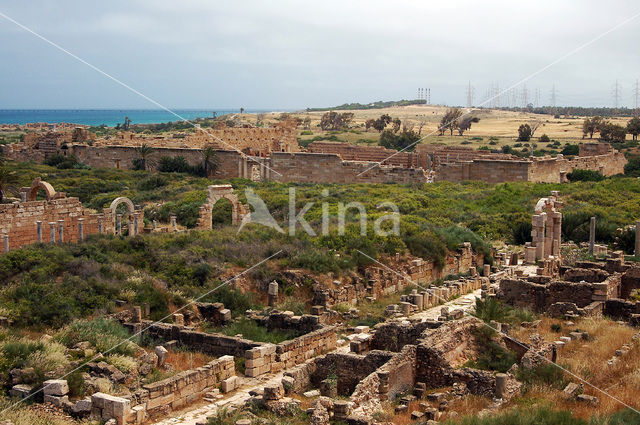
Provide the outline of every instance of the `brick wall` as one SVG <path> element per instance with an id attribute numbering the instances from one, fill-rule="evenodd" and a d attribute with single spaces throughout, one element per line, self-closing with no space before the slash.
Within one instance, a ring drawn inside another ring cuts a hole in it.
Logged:
<path id="1" fill-rule="evenodd" d="M 55 222 L 56 236 L 56 241 L 59 242 L 58 225 L 58 220 L 63 220 L 63 236 L 64 242 L 77 242 L 79 234 L 78 225 L 80 218 L 84 219 L 83 224 L 83 232 L 85 236 L 98 233 L 98 218 L 100 214 L 93 213 L 83 207 L 77 197 L 55 199 L 50 201 L 38 201 L 20 202 L 9 204 L 0 204 L 0 234 L 9 235 L 9 244 L 11 250 L 37 242 L 37 231 L 36 221 L 42 221 L 42 242 L 50 242 L 50 222 Z M 109 209 L 105 209 L 103 215 L 103 233 L 114 233 L 113 218 Z"/>

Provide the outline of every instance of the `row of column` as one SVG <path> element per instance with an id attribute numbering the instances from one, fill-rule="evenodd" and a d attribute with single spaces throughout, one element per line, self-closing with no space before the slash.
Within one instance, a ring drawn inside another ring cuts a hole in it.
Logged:
<path id="1" fill-rule="evenodd" d="M 56 233 L 57 233 L 59 242 L 64 242 L 64 220 L 57 220 L 57 232 L 56 231 L 56 222 L 49 222 L 50 230 L 50 241 L 55 244 L 56 240 Z M 83 242 L 84 238 L 84 218 L 78 218 L 78 240 Z M 36 221 L 37 242 L 42 244 L 43 240 L 43 231 L 42 227 L 43 221 Z M 5 239 L 5 248 L 8 252 L 8 235 L 4 235 Z"/>

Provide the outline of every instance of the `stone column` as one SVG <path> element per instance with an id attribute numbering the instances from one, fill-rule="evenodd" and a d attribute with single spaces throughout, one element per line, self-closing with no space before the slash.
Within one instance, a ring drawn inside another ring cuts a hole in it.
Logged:
<path id="1" fill-rule="evenodd" d="M 56 241 L 56 231 L 55 227 L 56 223 L 54 222 L 49 222 L 50 228 L 50 239 L 51 243 L 55 243 Z"/>
<path id="2" fill-rule="evenodd" d="M 184 315 L 180 313 L 174 313 L 173 316 L 174 324 L 177 326 L 184 326 Z"/>
<path id="3" fill-rule="evenodd" d="M 138 221 L 139 213 L 135 212 L 133 215 L 133 236 L 138 235 Z"/>
<path id="4" fill-rule="evenodd" d="M 20 192 L 21 202 L 26 202 L 27 200 L 27 193 L 25 192 Z"/>
<path id="5" fill-rule="evenodd" d="M 58 220 L 58 238 L 60 243 L 64 242 L 63 230 L 63 226 L 64 220 Z"/>
<path id="6" fill-rule="evenodd" d="M 592 255 L 594 254 L 595 237 L 596 229 L 596 217 L 594 216 L 595 217 L 591 217 L 590 221 L 589 246 L 589 254 Z"/>
<path id="7" fill-rule="evenodd" d="M 268 291 L 268 304 L 270 307 L 274 307 L 277 305 L 278 299 L 278 293 L 279 287 L 278 282 L 274 281 L 270 283 L 269 282 Z"/>
<path id="8" fill-rule="evenodd" d="M 83 226 L 84 218 L 79 218 L 78 221 L 78 241 L 80 242 L 84 240 L 84 230 Z"/>
<path id="9" fill-rule="evenodd" d="M 495 397 L 498 399 L 503 399 L 506 394 L 506 385 L 508 376 L 507 375 L 502 373 L 498 373 L 497 375 L 496 373 L 496 382 Z"/>
<path id="10" fill-rule="evenodd" d="M 157 220 L 154 219 L 152 222 L 152 227 L 153 231 L 156 231 L 157 225 Z"/>
<path id="11" fill-rule="evenodd" d="M 135 306 L 133 307 L 133 311 L 132 322 L 135 323 L 141 323 L 142 317 L 142 311 L 140 306 Z"/>
<path id="12" fill-rule="evenodd" d="M 175 232 L 177 231 L 177 218 L 175 215 L 171 215 L 173 216 L 170 216 L 172 230 Z"/>
<path id="13" fill-rule="evenodd" d="M 544 249 L 545 233 L 545 229 L 546 213 L 536 214 L 532 217 L 532 243 L 536 248 L 535 258 L 536 260 L 544 258 Z"/>
<path id="14" fill-rule="evenodd" d="M 36 221 L 37 229 L 37 243 L 42 243 L 42 221 L 38 221 L 40 220 Z"/>
<path id="15" fill-rule="evenodd" d="M 116 217 L 116 233 L 117 235 L 121 235 L 122 233 L 122 214 L 117 214 Z"/>
<path id="16" fill-rule="evenodd" d="M 9 252 L 9 235 L 5 234 L 6 235 L 3 235 L 4 248 L 4 252 L 7 253 Z"/>
<path id="17" fill-rule="evenodd" d="M 491 267 L 490 264 L 484 264 L 483 269 L 483 276 L 488 277 L 489 277 L 491 271 Z"/>
<path id="18" fill-rule="evenodd" d="M 636 229 L 635 248 L 635 255 L 638 256 L 640 255 L 640 220 L 636 221 Z"/>
<path id="19" fill-rule="evenodd" d="M 100 214 L 97 218 L 98 226 L 98 233 L 101 234 L 103 233 L 103 219 L 101 215 Z"/>

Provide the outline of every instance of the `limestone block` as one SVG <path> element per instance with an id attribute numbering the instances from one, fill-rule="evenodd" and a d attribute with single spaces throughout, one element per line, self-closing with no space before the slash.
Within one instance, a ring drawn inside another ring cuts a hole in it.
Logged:
<path id="1" fill-rule="evenodd" d="M 69 393 L 69 389 L 68 384 L 66 380 L 48 380 L 43 383 L 43 395 L 59 396 L 63 396 Z"/>

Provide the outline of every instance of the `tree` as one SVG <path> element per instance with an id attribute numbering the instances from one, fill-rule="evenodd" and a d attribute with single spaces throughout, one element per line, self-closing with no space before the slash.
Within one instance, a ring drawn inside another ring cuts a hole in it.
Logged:
<path id="1" fill-rule="evenodd" d="M 594 133 L 598 131 L 607 123 L 599 116 L 595 116 L 591 118 L 585 118 L 583 125 L 583 139 L 588 134 L 590 138 L 593 138 Z"/>
<path id="2" fill-rule="evenodd" d="M 14 171 L 10 171 L 4 162 L 1 156 L 0 158 L 0 202 L 2 202 L 6 196 L 8 192 L 15 192 L 19 181 L 18 174 Z"/>
<path id="3" fill-rule="evenodd" d="M 311 118 L 308 116 L 306 116 L 303 121 L 303 129 L 306 130 L 310 130 L 311 128 Z"/>
<path id="4" fill-rule="evenodd" d="M 382 132 L 385 128 L 391 121 L 392 120 L 391 116 L 387 114 L 382 114 L 379 119 L 374 120 L 373 124 L 373 128 L 377 130 L 378 132 Z"/>
<path id="5" fill-rule="evenodd" d="M 532 135 L 531 128 L 529 124 L 522 124 L 518 129 L 518 133 L 519 135 L 518 140 L 521 141 L 525 141 L 525 142 L 530 140 Z"/>
<path id="6" fill-rule="evenodd" d="M 634 117 L 627 123 L 627 127 L 626 128 L 627 132 L 633 136 L 633 140 L 636 141 L 638 138 L 638 134 L 640 134 L 640 118 L 636 117 Z"/>
<path id="7" fill-rule="evenodd" d="M 365 123 L 365 131 L 369 131 L 369 129 L 374 127 L 375 120 L 373 119 L 367 119 Z"/>
<path id="8" fill-rule="evenodd" d="M 123 125 L 121 126 L 122 130 L 127 131 L 128 131 L 130 127 L 131 121 L 129 118 L 130 117 L 125 116 Z"/>
<path id="9" fill-rule="evenodd" d="M 340 113 L 332 111 L 323 114 L 321 118 L 320 125 L 321 129 L 325 131 L 328 130 L 341 130 L 349 128 L 353 120 L 354 114 L 350 112 Z"/>
<path id="10" fill-rule="evenodd" d="M 534 119 L 529 121 L 529 125 L 531 129 L 531 133 L 530 138 L 534 137 L 534 135 L 537 129 L 542 125 L 542 121 L 538 119 Z"/>
<path id="11" fill-rule="evenodd" d="M 396 133 L 400 130 L 401 126 L 401 120 L 398 118 L 396 118 L 392 120 L 392 128 L 394 133 Z"/>
<path id="12" fill-rule="evenodd" d="M 626 135 L 627 129 L 620 125 L 607 122 L 606 124 L 602 125 L 599 131 L 601 140 L 609 142 L 622 142 L 626 139 Z"/>
<path id="13" fill-rule="evenodd" d="M 470 129 L 472 124 L 473 123 L 477 123 L 480 119 L 476 117 L 468 116 L 463 117 L 465 118 L 460 119 L 458 123 L 457 124 L 457 129 L 459 133 L 460 136 L 462 136 L 464 132 Z"/>
<path id="14" fill-rule="evenodd" d="M 453 130 L 457 127 L 457 123 L 458 119 L 462 116 L 463 112 L 458 108 L 449 108 L 441 120 L 439 129 L 442 136 L 447 128 L 449 129 L 451 137 L 453 134 Z"/>
<path id="15" fill-rule="evenodd" d="M 244 113 L 244 109 L 242 106 L 240 109 L 240 114 L 243 114 Z"/>
<path id="16" fill-rule="evenodd" d="M 413 131 L 403 131 L 397 134 L 390 130 L 386 130 L 381 133 L 380 138 L 379 145 L 383 146 L 389 149 L 402 150 L 413 150 L 415 147 L 415 143 L 421 138 L 418 134 Z"/>
<path id="17" fill-rule="evenodd" d="M 202 160 L 202 164 L 205 176 L 208 177 L 214 175 L 218 167 L 218 159 L 216 150 L 212 146 L 208 146 L 203 149 L 201 154 Z"/>
<path id="18" fill-rule="evenodd" d="M 136 148 L 136 152 L 138 153 L 139 157 L 140 168 L 143 170 L 147 170 L 147 165 L 153 165 L 150 162 L 149 157 L 154 150 L 154 148 L 144 143 L 142 145 Z"/>

